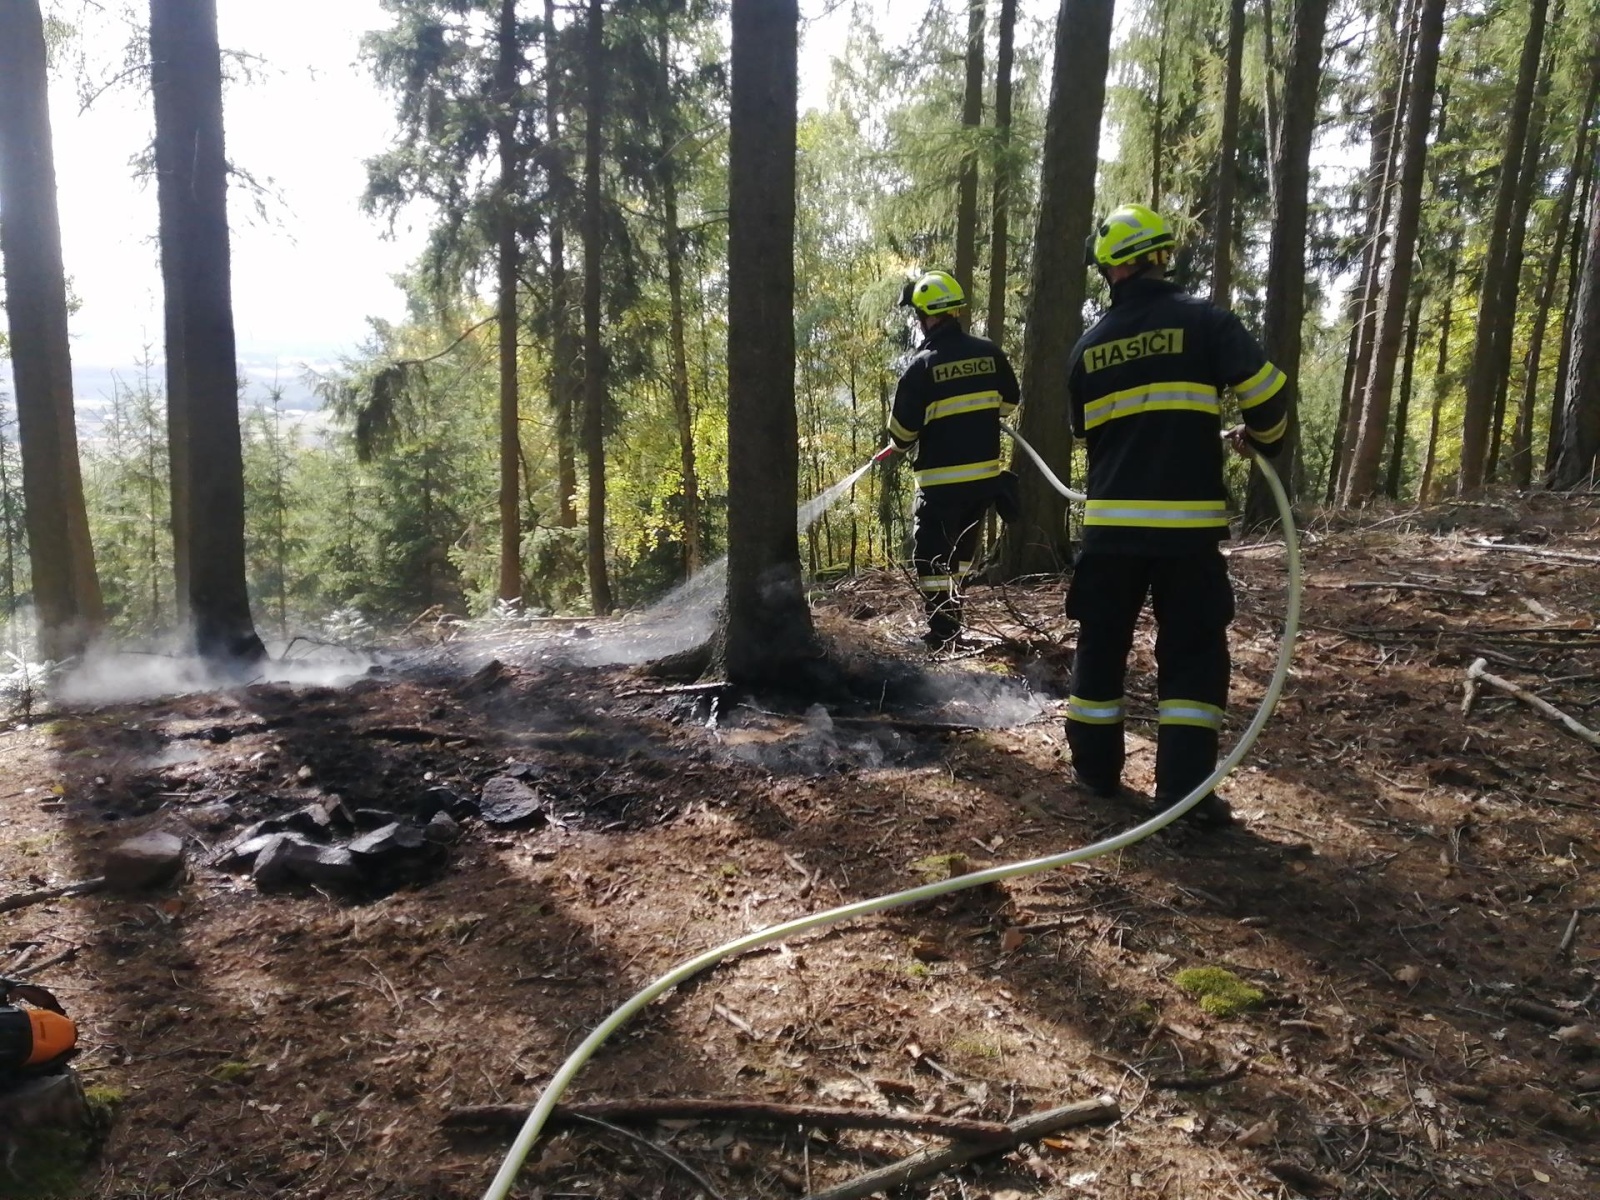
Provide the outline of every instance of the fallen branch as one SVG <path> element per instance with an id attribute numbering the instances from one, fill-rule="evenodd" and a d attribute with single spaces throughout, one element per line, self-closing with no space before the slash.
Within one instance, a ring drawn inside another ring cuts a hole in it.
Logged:
<path id="1" fill-rule="evenodd" d="M 1003 1146 L 955 1145 L 947 1148 L 925 1150 L 893 1164 L 866 1173 L 848 1182 L 810 1195 L 807 1200 L 854 1200 L 927 1178 L 968 1162 L 1067 1128 L 1115 1120 L 1121 1117 L 1120 1105 L 1108 1095 L 1097 1099 L 1071 1104 L 1022 1118 L 1005 1126 L 1010 1140 Z"/>
<path id="2" fill-rule="evenodd" d="M 730 690 L 733 685 L 725 680 L 716 682 L 692 683 L 650 688 L 629 689 L 616 693 L 616 699 L 642 696 L 657 697 L 680 695 L 716 694 Z"/>
<path id="3" fill-rule="evenodd" d="M 1238 1080 L 1248 1069 L 1248 1060 L 1241 1059 L 1229 1067 L 1221 1071 L 1204 1074 L 1160 1076 L 1151 1077 L 1148 1084 L 1152 1089 L 1171 1090 L 1202 1090 L 1226 1084 Z"/>
<path id="4" fill-rule="evenodd" d="M 1561 710 L 1533 694 L 1486 670 L 1486 659 L 1480 658 L 1473 662 L 1468 671 L 1468 680 L 1479 680 L 1517 699 L 1549 719 L 1561 725 L 1593 747 L 1600 749 L 1600 734 L 1582 724 Z"/>
<path id="5" fill-rule="evenodd" d="M 0 900 L 0 913 L 14 911 L 61 898 L 86 894 L 101 890 L 105 882 L 103 878 L 97 877 L 91 879 L 53 888 L 16 895 Z"/>
<path id="6" fill-rule="evenodd" d="M 892 1130 L 953 1139 L 985 1146 L 1016 1144 L 1009 1126 L 999 1122 L 936 1115 L 735 1100 L 687 1098 L 644 1098 L 590 1101 L 558 1105 L 549 1119 L 552 1126 L 588 1119 L 620 1121 L 689 1120 L 694 1119 L 811 1126 L 816 1128 Z M 458 1106 L 447 1111 L 440 1124 L 447 1129 L 467 1129 L 514 1133 L 525 1123 L 528 1108 L 514 1105 Z"/>
<path id="7" fill-rule="evenodd" d="M 1484 598 L 1490 595 L 1489 589 L 1455 588 L 1416 582 L 1392 581 L 1348 581 L 1335 584 L 1311 584 L 1312 587 L 1340 590 L 1374 590 L 1389 589 L 1407 591 L 1416 591 L 1475 598 Z"/>
<path id="8" fill-rule="evenodd" d="M 871 717 L 859 716 L 832 716 L 833 724 L 860 728 L 878 728 L 909 733 L 930 733 L 937 734 L 978 732 L 981 726 L 959 723 L 917 720 L 906 718 Z"/>
<path id="9" fill-rule="evenodd" d="M 1478 549 L 1503 551 L 1564 561 L 1593 564 L 1600 564 L 1600 556 L 1581 554 L 1575 552 L 1544 549 L 1544 548 L 1493 542 L 1482 539 L 1469 539 L 1466 544 Z"/>

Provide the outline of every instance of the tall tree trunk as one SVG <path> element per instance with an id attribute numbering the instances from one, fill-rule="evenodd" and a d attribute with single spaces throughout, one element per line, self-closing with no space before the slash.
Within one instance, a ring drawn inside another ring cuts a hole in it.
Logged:
<path id="1" fill-rule="evenodd" d="M 745 681 L 795 680 L 796 671 L 819 653 L 802 583 L 796 517 L 798 497 L 798 435 L 795 403 L 794 272 L 798 23 L 797 0 L 733 0 L 729 176 L 728 317 L 728 469 L 729 475 L 728 594 L 718 656 L 729 679 Z"/>
<path id="2" fill-rule="evenodd" d="M 1011 160 L 1012 78 L 1017 0 L 1001 0 L 999 20 L 995 91 L 995 146 L 991 227 L 989 295 L 986 317 L 988 336 L 998 344 L 1004 344 L 1009 253 L 1009 193 L 1013 172 Z"/>
<path id="3" fill-rule="evenodd" d="M 518 80 L 519 66 L 515 0 L 501 0 L 497 41 L 495 126 L 500 173 L 496 198 L 498 298 L 500 476 L 499 513 L 501 526 L 498 597 L 504 603 L 520 602 L 522 596 L 520 494 L 520 416 L 518 362 L 518 288 L 519 262 L 516 210 L 520 156 L 517 141 Z"/>
<path id="4" fill-rule="evenodd" d="M 188 600 L 196 648 L 206 658 L 252 663 L 265 655 L 251 616 L 246 578 L 243 473 L 226 199 L 227 171 L 223 129 L 221 69 L 214 0 L 152 0 L 150 34 L 153 88 L 156 94 L 156 150 L 164 280 L 177 289 L 180 343 L 167 346 L 168 360 L 181 359 L 182 395 L 168 397 L 168 404 L 181 406 L 180 421 L 187 434 L 183 488 L 189 546 Z"/>
<path id="5" fill-rule="evenodd" d="M 1536 296 L 1534 320 L 1524 364 L 1524 385 L 1515 428 L 1510 466 L 1514 486 L 1525 491 L 1532 487 L 1533 469 L 1532 435 L 1539 388 L 1541 365 L 1549 315 L 1557 286 L 1578 184 L 1589 155 L 1589 127 L 1600 92 L 1600 73 L 1591 69 L 1591 80 L 1575 135 L 1571 159 L 1558 200 L 1551 240 Z"/>
<path id="6" fill-rule="evenodd" d="M 1382 279 L 1389 260 L 1390 231 L 1405 123 L 1403 86 L 1410 75 L 1413 39 L 1410 28 L 1397 40 L 1400 5 L 1390 2 L 1379 18 L 1378 58 L 1381 81 L 1373 111 L 1373 144 L 1370 151 L 1370 172 L 1366 181 L 1366 244 L 1362 249 L 1362 282 L 1350 329 L 1350 339 L 1344 370 L 1344 389 L 1339 396 L 1338 421 L 1334 422 L 1333 462 L 1328 473 L 1328 500 L 1344 494 L 1349 483 L 1362 408 L 1373 369 L 1374 340 L 1378 334 L 1378 311 L 1382 303 Z"/>
<path id="7" fill-rule="evenodd" d="M 546 152 L 550 199 L 548 221 L 552 353 L 548 370 L 548 387 L 556 421 L 558 506 L 557 521 L 560 528 L 575 528 L 578 522 L 575 504 L 577 489 L 576 461 L 573 413 L 580 388 L 576 368 L 579 338 L 574 325 L 574 308 L 565 250 L 567 224 L 571 214 L 571 181 L 561 125 L 562 99 L 560 88 L 561 72 L 558 57 L 555 0 L 544 0 L 544 24 L 543 37 L 546 83 Z"/>
<path id="8" fill-rule="evenodd" d="M 1443 401 L 1449 390 L 1449 346 L 1457 279 L 1461 233 L 1458 227 L 1453 233 L 1451 243 L 1447 253 L 1447 271 L 1439 330 L 1437 362 L 1432 382 L 1431 410 L 1422 470 L 1417 492 L 1418 503 L 1427 503 L 1436 473 L 1438 439 Z"/>
<path id="9" fill-rule="evenodd" d="M 1166 0 L 1157 0 L 1155 15 L 1160 27 L 1155 95 L 1150 109 L 1151 129 L 1151 171 L 1150 206 L 1159 211 L 1162 205 L 1163 190 L 1165 125 L 1164 117 L 1170 14 L 1170 7 Z"/>
<path id="10" fill-rule="evenodd" d="M 1278 113 L 1276 34 L 1276 19 L 1273 0 L 1261 0 L 1262 8 L 1263 56 L 1262 70 L 1263 88 L 1263 110 L 1268 156 L 1273 154 L 1279 142 L 1281 124 Z M 1267 187 L 1270 211 L 1278 212 L 1277 179 L 1269 161 L 1267 175 Z"/>
<path id="11" fill-rule="evenodd" d="M 1230 7 L 1222 120 L 1220 136 L 1217 195 L 1214 222 L 1214 255 L 1211 276 L 1211 302 L 1222 307 L 1231 307 L 1235 202 L 1237 187 L 1237 147 L 1242 85 L 1242 62 L 1248 0 L 1230 0 Z"/>
<path id="12" fill-rule="evenodd" d="M 1080 334 L 1086 281 L 1077 250 L 1092 227 L 1095 180 L 1113 14 L 1113 0 L 1061 0 L 1055 37 L 1054 71 L 1042 153 L 1040 201 L 1035 230 L 1030 294 L 1025 326 L 1022 381 L 1025 400 L 1020 417 L 1020 431 L 1062 480 L 1069 480 L 1072 448 L 1066 388 L 1070 350 Z M 1005 537 L 1004 571 L 1010 577 L 1059 571 L 1071 559 L 1064 501 L 1034 469 L 1020 471 L 1020 519 L 1008 527 Z"/>
<path id="13" fill-rule="evenodd" d="M 965 63 L 965 84 L 962 113 L 964 145 L 959 182 L 954 276 L 967 292 L 970 301 L 976 294 L 975 269 L 976 265 L 977 199 L 979 176 L 979 157 L 975 142 L 982 121 L 984 74 L 985 0 L 968 0 L 968 30 Z"/>
<path id="14" fill-rule="evenodd" d="M 1595 195 L 1593 163 L 1584 169 L 1578 203 L 1567 252 L 1567 273 L 1553 403 L 1545 459 L 1545 474 L 1551 473 L 1559 456 L 1563 437 L 1562 425 L 1566 410 L 1566 395 L 1577 307 L 1576 298 L 1581 275 L 1582 254 L 1585 248 Z"/>
<path id="15" fill-rule="evenodd" d="M 1305 293 L 1305 247 L 1308 225 L 1310 157 L 1317 116 L 1328 0 L 1296 0 L 1285 77 L 1282 123 L 1273 158 L 1277 203 L 1269 250 L 1263 341 L 1268 356 L 1287 375 L 1287 429 L 1279 461 L 1284 465 L 1285 485 L 1293 497 L 1295 481 L 1292 466 L 1298 453 L 1298 400 Z M 1276 504 L 1258 467 L 1252 466 L 1243 519 L 1249 527 L 1266 527 L 1276 521 Z"/>
<path id="16" fill-rule="evenodd" d="M 583 235 L 584 247 L 584 384 L 583 437 L 587 466 L 587 569 L 592 612 L 607 616 L 614 606 L 608 575 L 606 552 L 606 470 L 604 440 L 604 412 L 606 393 L 606 352 L 602 342 L 603 256 L 605 234 L 601 177 L 606 76 L 603 0 L 589 0 L 586 30 L 586 62 L 587 90 L 585 148 Z"/>
<path id="17" fill-rule="evenodd" d="M 1478 333 L 1466 382 L 1458 492 L 1464 495 L 1475 495 L 1485 483 L 1486 456 L 1497 383 L 1502 363 L 1509 364 L 1511 324 L 1516 300 L 1516 273 L 1510 260 L 1511 226 L 1521 184 L 1521 164 L 1528 135 L 1534 92 L 1541 62 L 1548 0 L 1529 0 L 1529 16 L 1512 106 L 1508 114 L 1497 188 L 1480 288 L 1477 323 Z"/>
<path id="18" fill-rule="evenodd" d="M 1416 45 L 1404 124 L 1402 165 L 1399 176 L 1391 258 L 1377 321 L 1371 372 L 1360 415 L 1356 445 L 1343 498 L 1346 504 L 1364 504 L 1377 493 L 1392 391 L 1410 294 L 1425 172 L 1428 134 L 1432 122 L 1440 44 L 1443 32 L 1444 0 L 1422 0 L 1418 15 Z"/>
<path id="19" fill-rule="evenodd" d="M 1548 486 L 1554 489 L 1574 489 L 1590 481 L 1600 449 L 1600 204 L 1591 203 L 1586 252 L 1575 301 L 1568 379 L 1565 390 L 1561 445 L 1554 465 L 1548 476 Z"/>
<path id="20" fill-rule="evenodd" d="M 1564 6 L 1562 0 L 1556 0 L 1546 36 L 1547 49 L 1536 87 L 1522 159 L 1508 242 L 1504 325 L 1494 368 L 1495 398 L 1485 481 L 1496 479 L 1504 438 L 1516 314 L 1520 295 L 1528 219 L 1541 174 L 1540 169 L 1544 156 L 1544 138 L 1548 103 Z"/>
<path id="21" fill-rule="evenodd" d="M 1410 301 L 1400 379 L 1398 404 L 1395 417 L 1390 455 L 1384 486 L 1384 495 L 1391 500 L 1397 499 L 1404 462 L 1414 378 L 1415 359 L 1418 345 L 1424 289 L 1418 286 L 1414 291 Z"/>
<path id="22" fill-rule="evenodd" d="M 0 256 L 3 260 L 22 465 L 26 525 L 41 654 L 55 661 L 83 651 L 102 624 L 103 612 L 83 496 L 74 409 L 66 293 L 47 91 L 46 49 L 40 8 L 33 0 L 0 2 Z"/>
<path id="23" fill-rule="evenodd" d="M 670 373 L 673 405 L 678 430 L 684 527 L 684 564 L 690 574 L 700 569 L 704 558 L 700 496 L 694 437 L 692 404 L 686 350 L 682 261 L 682 237 L 679 223 L 676 164 L 671 146 L 663 146 L 659 169 L 663 203 L 665 256 L 668 276 Z M 670 87 L 670 45 L 664 22 L 658 33 L 658 51 L 665 82 Z"/>

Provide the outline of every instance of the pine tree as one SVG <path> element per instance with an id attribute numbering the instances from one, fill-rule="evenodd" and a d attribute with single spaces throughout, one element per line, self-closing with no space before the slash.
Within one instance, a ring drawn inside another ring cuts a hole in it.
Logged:
<path id="1" fill-rule="evenodd" d="M 217 40 L 215 0 L 152 0 L 150 42 L 156 109 L 156 151 L 163 276 L 177 320 L 168 324 L 167 360 L 179 364 L 181 388 L 168 394 L 169 407 L 182 409 L 179 425 L 185 432 L 181 487 L 174 486 L 174 500 L 186 505 L 189 610 L 197 650 L 207 658 L 249 664 L 265 655 L 251 618 L 245 562 L 243 477 L 226 200 L 227 168 L 223 138 L 221 59 Z"/>
<path id="2" fill-rule="evenodd" d="M 85 508 L 74 413 L 65 274 L 63 267 L 47 89 L 45 34 L 40 9 L 35 0 L 13 0 L 0 6 L 0 256 L 3 260 L 17 408 L 32 587 L 43 655 L 54 660 L 82 651 L 97 630 L 104 616 Z"/>
<path id="3" fill-rule="evenodd" d="M 732 84 L 729 161 L 729 334 L 728 367 L 729 498 L 728 592 L 717 656 L 729 679 L 741 682 L 790 681 L 818 651 L 802 584 L 794 512 L 798 497 L 798 447 L 794 394 L 795 356 L 793 312 L 798 78 L 798 6 L 795 0 L 732 0 Z"/>

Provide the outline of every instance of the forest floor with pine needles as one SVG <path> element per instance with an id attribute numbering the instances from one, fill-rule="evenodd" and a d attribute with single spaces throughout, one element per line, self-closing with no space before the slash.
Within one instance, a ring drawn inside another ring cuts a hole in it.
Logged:
<path id="1" fill-rule="evenodd" d="M 83 1074 L 127 1095 L 100 1169 L 84 1185 L 94 1197 L 468 1198 L 482 1194 L 504 1143 L 447 1133 L 441 1120 L 458 1105 L 526 1105 L 576 1041 L 638 986 L 692 953 L 759 926 L 935 877 L 1075 846 L 1125 826 L 1149 809 L 1085 797 L 1067 782 L 1060 715 L 1071 651 L 1058 584 L 973 591 L 970 643 L 941 664 L 926 660 L 910 584 L 882 574 L 844 582 L 818 596 L 819 625 L 882 689 L 853 703 L 677 692 L 629 668 L 571 666 L 559 646 L 605 628 L 560 622 L 484 676 L 431 665 L 323 688 L 272 685 L 54 713 L 0 736 L 0 893 L 95 876 L 107 846 L 135 831 L 173 829 L 198 848 L 183 882 L 151 896 L 70 898 L 6 915 L 0 965 L 62 958 L 43 975 L 83 1026 Z M 1002 1119 L 1104 1094 L 1119 1100 L 1120 1120 L 1069 1131 L 922 1185 L 931 1197 L 1590 1198 L 1600 1177 L 1600 753 L 1515 699 L 1487 689 L 1464 717 L 1463 681 L 1476 658 L 1592 727 L 1600 721 L 1600 511 L 1542 497 L 1516 505 L 1400 510 L 1309 530 L 1305 630 L 1289 692 L 1246 766 L 1224 788 L 1241 820 L 1229 833 L 1161 835 L 1110 859 L 830 929 L 724 964 L 655 1005 L 586 1069 L 573 1098 L 707 1096 Z M 377 899 L 295 889 L 272 893 L 202 864 L 243 822 L 337 793 L 350 805 L 403 810 L 431 787 L 473 794 L 513 760 L 549 805 L 535 827 L 507 832 L 472 823 L 441 874 Z M 920 1149 L 928 1137 L 685 1121 L 637 1126 L 730 1199 L 805 1195 Z M 520 1196 L 689 1198 L 706 1190 L 656 1148 L 584 1125 L 553 1134 L 528 1166 Z M 1282 606 L 1282 547 L 1243 543 L 1230 552 L 1239 594 L 1233 708 L 1240 728 L 1270 673 Z M 1148 629 L 1130 677 L 1130 784 L 1149 793 L 1154 705 Z M 1227 1002 L 1198 1003 L 1191 968 L 1225 968 L 1241 985 Z M 1481 538 L 1595 561 L 1484 547 Z"/>

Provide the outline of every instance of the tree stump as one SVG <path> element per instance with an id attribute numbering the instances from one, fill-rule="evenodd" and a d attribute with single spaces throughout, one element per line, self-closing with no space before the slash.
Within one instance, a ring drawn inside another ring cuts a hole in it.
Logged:
<path id="1" fill-rule="evenodd" d="M 41 1200 L 76 1195 L 81 1174 L 94 1156 L 105 1133 L 109 1112 L 106 1104 L 90 1100 L 77 1073 L 69 1068 L 65 1073 L 24 1080 L 14 1084 L 0 1083 L 0 1200 Z"/>

